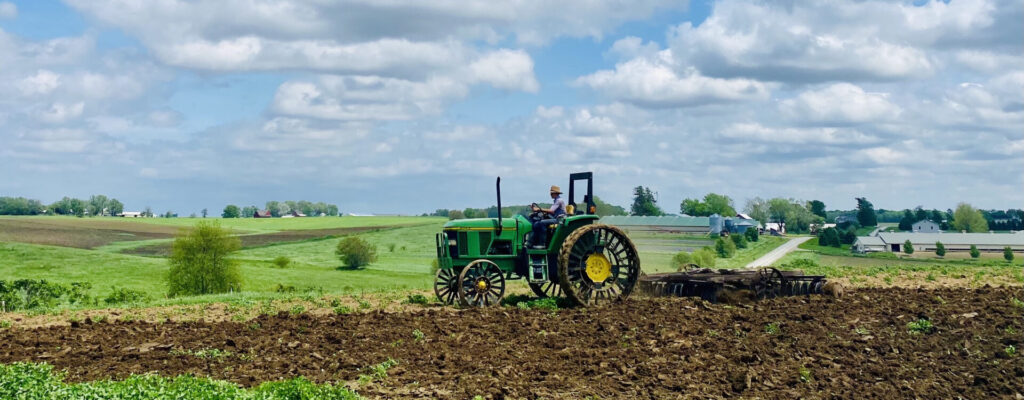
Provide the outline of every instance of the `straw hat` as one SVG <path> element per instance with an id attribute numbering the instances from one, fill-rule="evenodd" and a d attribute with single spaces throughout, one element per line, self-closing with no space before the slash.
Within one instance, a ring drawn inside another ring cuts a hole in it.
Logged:
<path id="1" fill-rule="evenodd" d="M 553 193 L 562 194 L 562 193 L 559 186 L 553 185 L 552 185 L 550 189 L 550 193 Z"/>

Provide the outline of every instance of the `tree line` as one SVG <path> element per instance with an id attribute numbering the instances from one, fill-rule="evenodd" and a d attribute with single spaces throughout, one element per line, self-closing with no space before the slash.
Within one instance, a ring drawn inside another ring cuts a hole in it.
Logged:
<path id="1" fill-rule="evenodd" d="M 320 202 L 312 202 L 303 200 L 297 201 L 290 201 L 267 201 L 263 210 L 269 211 L 272 217 L 279 217 L 290 214 L 294 211 L 301 213 L 307 216 L 318 216 L 322 214 L 328 216 L 336 216 L 340 214 L 337 205 Z M 253 205 L 241 207 L 233 204 L 228 204 L 224 209 L 222 213 L 222 218 L 253 218 L 256 212 L 262 210 Z"/>
<path id="2" fill-rule="evenodd" d="M 431 213 L 425 213 L 421 216 L 431 216 L 446 217 L 450 219 L 487 218 L 498 218 L 498 212 L 497 206 L 491 206 L 486 208 L 467 208 L 462 210 L 444 209 L 438 209 Z M 603 201 L 597 196 L 594 196 L 594 201 L 596 208 L 597 215 L 603 216 L 620 215 L 627 215 L 626 211 L 623 207 L 610 204 Z M 504 218 L 508 218 L 518 215 L 528 215 L 532 212 L 530 205 L 503 205 L 501 215 Z M 538 207 L 549 208 L 552 203 L 538 203 Z M 583 203 L 578 203 L 577 207 L 583 207 Z"/>
<path id="3" fill-rule="evenodd" d="M 72 215 L 81 217 L 86 216 L 109 215 L 113 216 L 122 213 L 124 209 L 124 204 L 115 198 L 109 198 L 104 195 L 94 195 L 86 200 L 66 196 L 54 203 L 47 205 L 38 200 L 21 197 L 0 197 L 0 215 Z"/>

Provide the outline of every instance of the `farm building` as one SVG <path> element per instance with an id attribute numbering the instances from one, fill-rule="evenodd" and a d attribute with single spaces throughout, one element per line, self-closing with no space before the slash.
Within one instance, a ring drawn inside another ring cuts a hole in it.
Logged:
<path id="1" fill-rule="evenodd" d="M 932 221 L 928 220 L 922 220 L 912 224 L 912 232 L 929 233 L 938 233 L 940 230 L 940 226 L 936 223 Z"/>
<path id="2" fill-rule="evenodd" d="M 742 217 L 743 213 L 734 218 L 732 217 L 723 217 L 717 214 L 714 214 L 709 217 L 709 229 L 712 234 L 721 234 L 722 232 L 733 233 L 744 233 L 748 228 L 760 229 L 761 227 L 760 223 L 756 220 Z"/>
<path id="3" fill-rule="evenodd" d="M 133 218 L 138 218 L 143 216 L 141 212 L 126 211 L 116 215 L 120 217 Z"/>
<path id="4" fill-rule="evenodd" d="M 601 218 L 600 223 L 612 225 L 628 230 L 635 231 L 651 231 L 693 233 L 705 234 L 709 232 L 709 217 L 660 216 L 608 216 Z"/>
<path id="5" fill-rule="evenodd" d="M 271 218 L 272 216 L 271 212 L 268 210 L 258 210 L 254 212 L 253 218 Z"/>
<path id="6" fill-rule="evenodd" d="M 858 237 L 852 247 L 854 251 L 863 253 L 887 251 L 892 252 L 902 252 L 905 242 L 909 239 L 915 251 L 934 252 L 937 242 L 942 242 L 948 252 L 967 252 L 973 244 L 982 252 L 1002 252 L 1005 247 L 1009 246 L 1015 252 L 1024 252 L 1024 235 L 987 233 L 918 233 L 896 232 L 882 232 L 874 237 Z"/>

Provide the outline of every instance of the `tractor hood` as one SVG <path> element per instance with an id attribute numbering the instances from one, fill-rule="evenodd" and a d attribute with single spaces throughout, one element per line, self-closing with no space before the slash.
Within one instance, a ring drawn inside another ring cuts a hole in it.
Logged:
<path id="1" fill-rule="evenodd" d="M 447 231 L 470 230 L 495 230 L 498 226 L 498 218 L 477 218 L 475 219 L 468 219 L 454 220 L 450 221 L 443 226 L 443 229 Z M 502 230 L 515 229 L 517 225 L 517 221 L 520 226 L 524 225 L 529 226 L 528 220 L 520 215 L 510 218 L 502 218 Z"/>

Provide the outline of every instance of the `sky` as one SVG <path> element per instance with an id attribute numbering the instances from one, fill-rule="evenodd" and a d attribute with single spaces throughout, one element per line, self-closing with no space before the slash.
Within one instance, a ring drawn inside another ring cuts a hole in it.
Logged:
<path id="1" fill-rule="evenodd" d="M 345 0 L 130 0 L 0 1 L 0 196 L 24 196 L 50 203 L 62 197 L 102 194 L 120 199 L 129 210 L 173 211 L 182 215 L 232 204 L 261 206 L 268 200 L 321 200 L 353 213 L 420 213 L 442 208 L 485 207 L 494 204 L 494 178 L 501 175 L 504 205 L 546 200 L 549 185 L 567 186 L 569 172 L 594 171 L 595 194 L 609 202 L 629 207 L 633 186 L 650 186 L 664 210 L 678 213 L 681 200 L 714 192 L 729 195 L 740 209 L 753 196 L 824 200 L 829 209 L 853 209 L 856 197 L 865 196 L 879 208 L 953 208 L 961 200 L 986 209 L 1024 208 L 1024 3 L 1018 0 L 914 1 L 629 1 Z"/>

